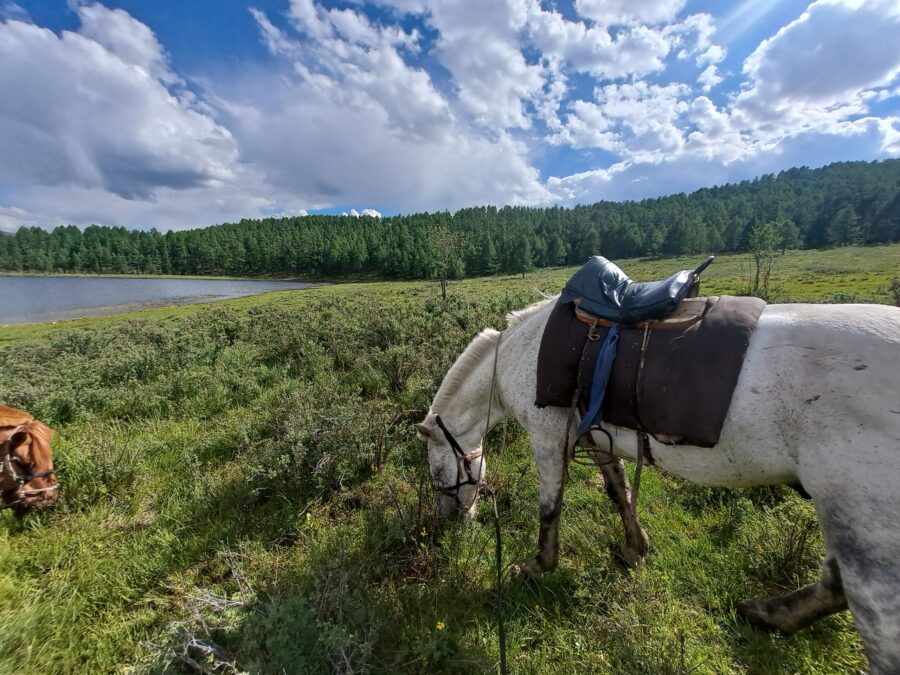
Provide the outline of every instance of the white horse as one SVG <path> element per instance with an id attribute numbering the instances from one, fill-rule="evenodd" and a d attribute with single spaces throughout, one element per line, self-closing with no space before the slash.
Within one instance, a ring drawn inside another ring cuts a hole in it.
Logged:
<path id="1" fill-rule="evenodd" d="M 876 305 L 789 305 L 767 305 L 753 334 L 718 445 L 712 448 L 664 444 L 650 438 L 650 454 L 656 466 L 691 481 L 709 485 L 744 487 L 786 483 L 801 487 L 812 497 L 825 538 L 826 552 L 820 581 L 778 598 L 742 601 L 737 609 L 754 624 L 790 632 L 849 607 L 868 654 L 872 672 L 900 674 L 900 309 Z M 566 467 L 562 447 L 569 414 L 565 408 L 535 408 L 537 355 L 544 327 L 553 306 L 553 298 L 508 316 L 508 328 L 501 333 L 487 328 L 472 341 L 447 374 L 424 421 L 416 427 L 428 443 L 428 461 L 444 516 L 456 512 L 472 515 L 486 467 L 480 450 L 484 433 L 504 418 L 512 416 L 529 432 L 540 480 L 540 530 L 537 553 L 519 568 L 533 577 L 556 567 L 558 547 L 558 525 Z M 639 558 L 646 550 L 646 539 L 628 502 L 628 486 L 620 462 L 603 470 L 609 492 L 619 506 L 626 529 L 628 558 Z M 618 458 L 636 459 L 638 444 L 636 432 L 608 425 Z M 567 442 L 575 441 L 573 428 Z"/>

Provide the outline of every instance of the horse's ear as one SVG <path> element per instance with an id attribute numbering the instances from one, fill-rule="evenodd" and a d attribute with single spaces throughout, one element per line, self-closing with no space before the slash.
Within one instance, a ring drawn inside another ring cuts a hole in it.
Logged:
<path id="1" fill-rule="evenodd" d="M 419 436 L 424 440 L 429 440 L 433 438 L 433 433 L 429 427 L 422 423 L 415 424 L 415 428 Z"/>
<path id="2" fill-rule="evenodd" d="M 12 453 L 19 452 L 26 461 L 30 461 L 31 455 L 32 435 L 27 430 L 17 432 L 8 439 L 8 452 Z"/>

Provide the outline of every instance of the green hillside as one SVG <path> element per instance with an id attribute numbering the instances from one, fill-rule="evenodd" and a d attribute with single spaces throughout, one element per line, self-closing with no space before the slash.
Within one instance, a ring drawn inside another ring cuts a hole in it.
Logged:
<path id="1" fill-rule="evenodd" d="M 582 262 L 597 251 L 612 258 L 747 251 L 750 231 L 760 224 L 773 223 L 785 249 L 900 242 L 900 160 L 837 163 L 819 169 L 797 168 L 743 182 L 637 202 L 602 202 L 569 208 L 481 207 L 448 212 L 410 214 L 381 219 L 332 216 L 269 218 L 164 234 L 103 227 L 58 227 L 51 233 L 36 227 L 22 228 L 14 235 L 0 235 L 0 271 L 174 274 L 250 276 L 290 276 L 317 279 L 422 279 L 443 271 L 452 277 L 492 275 Z"/>

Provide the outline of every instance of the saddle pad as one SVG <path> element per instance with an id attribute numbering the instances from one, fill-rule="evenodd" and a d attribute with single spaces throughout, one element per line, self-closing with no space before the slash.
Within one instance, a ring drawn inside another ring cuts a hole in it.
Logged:
<path id="1" fill-rule="evenodd" d="M 761 298 L 722 296 L 706 298 L 707 309 L 702 320 L 684 329 L 651 330 L 642 378 L 640 411 L 637 407 L 635 388 L 639 367 L 643 329 L 622 327 L 617 352 L 604 402 L 602 419 L 607 423 L 633 429 L 641 427 L 649 433 L 678 439 L 679 443 L 711 448 L 718 442 L 751 336 L 765 305 Z M 536 406 L 570 406 L 578 384 L 579 362 L 590 327 L 576 317 L 574 303 L 559 301 L 548 319 L 543 335 L 538 358 Z M 589 379 L 607 328 L 599 328 L 599 340 L 589 342 L 581 369 L 582 377 Z M 582 407 L 586 404 L 590 381 L 582 382 Z"/>

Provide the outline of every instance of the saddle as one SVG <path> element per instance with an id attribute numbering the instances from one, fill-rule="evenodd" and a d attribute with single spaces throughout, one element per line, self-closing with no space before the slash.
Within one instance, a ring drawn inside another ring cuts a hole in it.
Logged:
<path id="1" fill-rule="evenodd" d="M 714 261 L 714 256 L 710 256 L 694 270 L 683 270 L 663 280 L 640 283 L 635 282 L 616 265 L 602 256 L 593 256 L 567 283 L 560 297 L 559 303 L 572 302 L 577 308 L 576 313 L 579 319 L 591 324 L 607 326 L 614 324 L 629 326 L 643 326 L 650 322 L 655 327 L 669 327 L 678 327 L 699 319 L 705 308 L 704 302 L 684 303 L 687 298 L 697 296 L 699 292 L 699 275 Z M 678 311 L 678 317 L 672 316 Z"/>
<path id="2" fill-rule="evenodd" d="M 725 296 L 687 298 L 672 315 L 639 328 L 621 327 L 609 374 L 600 373 L 600 384 L 607 384 L 601 407 L 602 417 L 591 419 L 591 423 L 601 421 L 618 427 L 644 431 L 667 443 L 680 443 L 703 447 L 714 447 L 718 442 L 751 338 L 766 303 L 757 298 Z M 596 365 L 600 362 L 606 340 L 614 328 L 601 322 L 594 326 L 583 318 L 572 302 L 556 304 L 547 321 L 538 356 L 535 401 L 536 407 L 555 406 L 571 409 L 574 395 L 579 390 L 579 411 L 590 409 L 592 386 L 597 380 Z M 672 325 L 686 307 L 702 307 L 702 317 L 684 327 Z"/>

